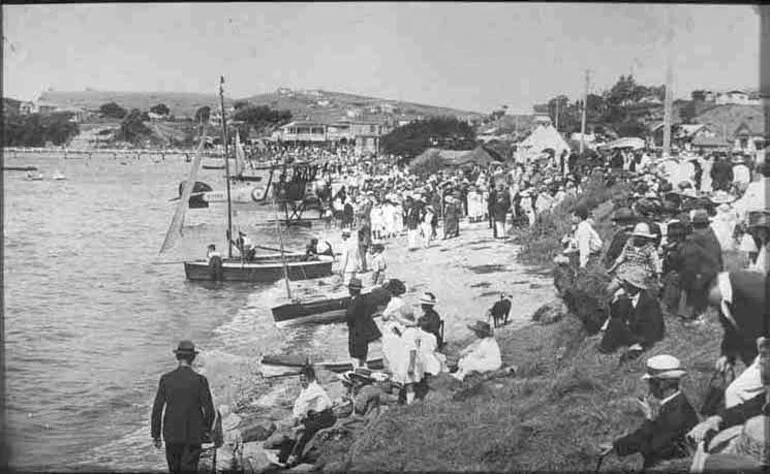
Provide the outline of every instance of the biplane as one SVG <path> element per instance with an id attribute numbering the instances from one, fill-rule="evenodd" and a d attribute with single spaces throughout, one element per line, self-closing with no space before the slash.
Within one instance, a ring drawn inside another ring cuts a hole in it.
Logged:
<path id="1" fill-rule="evenodd" d="M 311 163 L 293 163 L 276 166 L 270 173 L 276 172 L 280 168 L 280 174 L 278 180 L 273 183 L 273 198 L 285 217 L 276 221 L 287 226 L 296 226 L 311 227 L 313 221 L 323 220 L 326 209 L 323 199 L 315 194 L 311 187 L 317 176 L 319 166 Z M 318 217 L 310 218 L 304 216 L 306 211 L 318 211 Z M 275 223 L 276 219 L 268 222 Z M 287 174 L 291 170 L 291 177 Z"/>

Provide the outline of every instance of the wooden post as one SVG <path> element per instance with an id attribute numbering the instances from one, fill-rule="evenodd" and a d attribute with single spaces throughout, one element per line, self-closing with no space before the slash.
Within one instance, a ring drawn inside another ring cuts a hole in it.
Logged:
<path id="1" fill-rule="evenodd" d="M 586 123 L 587 113 L 587 99 L 589 87 L 589 70 L 585 70 L 585 88 L 583 102 L 581 124 L 580 154 L 582 155 L 584 153 L 585 143 Z"/>
<path id="2" fill-rule="evenodd" d="M 232 258 L 232 220 L 231 197 L 230 175 L 229 170 L 228 143 L 226 121 L 223 94 L 223 88 L 224 80 L 223 76 L 220 76 L 220 100 L 223 137 L 226 180 L 227 204 L 227 212 L 228 216 L 227 223 L 228 253 L 228 258 Z"/>
<path id="3" fill-rule="evenodd" d="M 756 7 L 761 18 L 760 35 L 760 66 L 759 71 L 760 75 L 759 82 L 759 92 L 764 114 L 764 132 L 765 154 L 765 160 L 768 160 L 767 151 L 770 146 L 770 6 L 765 5 L 761 5 Z"/>
<path id="4" fill-rule="evenodd" d="M 673 32 L 670 24 L 669 11 L 667 8 L 665 11 L 666 44 L 667 54 L 666 77 L 665 97 L 664 108 L 663 153 L 664 158 L 670 156 L 671 142 L 671 113 L 673 97 L 672 82 L 673 84 L 673 73 L 672 42 Z"/>

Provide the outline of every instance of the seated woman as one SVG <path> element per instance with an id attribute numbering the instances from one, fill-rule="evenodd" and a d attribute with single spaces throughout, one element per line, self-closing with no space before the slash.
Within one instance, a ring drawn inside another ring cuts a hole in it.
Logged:
<path id="1" fill-rule="evenodd" d="M 324 389 L 317 383 L 314 369 L 310 366 L 304 366 L 300 373 L 300 382 L 302 386 L 302 390 L 294 405 L 293 412 L 294 431 L 296 438 L 287 440 L 282 444 L 277 459 L 269 459 L 274 463 L 280 465 L 292 465 L 300 461 L 304 449 L 307 444 L 318 431 L 333 426 L 336 421 L 332 408 L 332 401 Z M 268 458 L 272 454 L 268 452 Z"/>
<path id="2" fill-rule="evenodd" d="M 646 288 L 651 288 L 657 285 L 658 277 L 662 270 L 662 265 L 654 241 L 656 236 L 650 232 L 649 225 L 643 222 L 635 226 L 630 238 L 626 243 L 617 259 L 607 272 L 616 275 L 608 287 L 608 293 L 618 296 L 622 286 L 621 281 L 626 272 L 636 269 L 641 269 Z"/>
<path id="3" fill-rule="evenodd" d="M 432 334 L 436 337 L 439 349 L 442 349 L 445 343 L 441 329 L 442 325 L 442 321 L 439 315 L 434 309 L 437 302 L 436 296 L 432 293 L 426 291 L 419 300 L 423 313 L 419 318 L 420 326 L 425 328 L 426 331 Z"/>
<path id="4" fill-rule="evenodd" d="M 642 269 L 631 269 L 624 274 L 621 284 L 625 295 L 615 300 L 611 306 L 610 317 L 605 324 L 605 333 L 599 346 L 599 351 L 603 353 L 611 353 L 623 346 L 629 346 L 628 357 L 637 356 L 663 338 L 665 329 L 662 313 L 659 303 L 646 289 L 645 274 Z"/>
<path id="5" fill-rule="evenodd" d="M 473 331 L 478 339 L 460 352 L 460 358 L 458 362 L 458 371 L 451 375 L 461 381 L 469 374 L 474 372 L 481 373 L 489 372 L 497 370 L 502 367 L 502 360 L 499 346 L 492 334 L 492 330 L 489 324 L 478 320 L 474 325 L 467 326 Z"/>

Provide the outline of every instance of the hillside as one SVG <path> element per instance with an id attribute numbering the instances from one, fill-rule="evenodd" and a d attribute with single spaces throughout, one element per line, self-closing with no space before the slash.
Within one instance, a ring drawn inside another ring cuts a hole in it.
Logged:
<path id="1" fill-rule="evenodd" d="M 482 117 L 480 113 L 402 101 L 320 90 L 301 91 L 282 88 L 272 93 L 261 94 L 242 99 L 254 105 L 264 105 L 279 109 L 289 109 L 296 118 L 315 120 L 335 120 L 355 118 L 366 119 L 399 119 L 403 120 L 416 118 L 448 115 L 462 117 Z"/>
<path id="2" fill-rule="evenodd" d="M 762 105 L 743 105 L 731 104 L 729 105 L 718 105 L 703 112 L 695 117 L 694 122 L 701 124 L 710 124 L 716 127 L 720 131 L 724 129 L 728 140 L 734 140 L 734 133 L 743 121 L 753 130 L 761 134 L 764 129 L 764 118 Z"/>
<path id="3" fill-rule="evenodd" d="M 45 91 L 39 101 L 65 107 L 81 107 L 87 110 L 97 110 L 103 103 L 115 102 L 125 109 L 130 110 L 136 108 L 143 111 L 148 111 L 152 106 L 162 103 L 168 106 L 172 115 L 179 118 L 192 117 L 198 108 L 207 105 L 214 109 L 218 108 L 219 100 L 215 94 L 205 94 L 170 92 L 125 92 L 103 91 L 77 91 L 73 92 L 59 91 Z M 233 100 L 225 98 L 225 105 L 231 105 Z"/>
<path id="4" fill-rule="evenodd" d="M 419 117 L 428 117 L 446 115 L 465 117 L 480 117 L 484 114 L 441 107 L 344 93 L 315 90 L 311 91 L 298 91 L 283 88 L 271 93 L 261 94 L 241 99 L 224 99 L 227 107 L 238 101 L 246 101 L 253 105 L 265 105 L 277 109 L 289 109 L 295 118 L 315 120 L 337 120 L 346 118 L 407 120 Z M 115 102 L 127 110 L 135 108 L 146 111 L 155 105 L 162 103 L 168 106 L 172 115 L 178 118 L 192 117 L 198 108 L 207 105 L 216 110 L 218 106 L 218 97 L 213 94 L 201 94 L 166 92 L 61 91 L 46 91 L 40 98 L 40 102 L 64 107 L 81 107 L 87 110 L 96 110 L 104 103 Z"/>

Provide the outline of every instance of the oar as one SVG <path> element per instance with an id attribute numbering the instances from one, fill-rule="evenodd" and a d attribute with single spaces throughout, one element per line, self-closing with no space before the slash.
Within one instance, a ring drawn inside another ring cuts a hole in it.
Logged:
<path id="1" fill-rule="evenodd" d="M 196 196 L 200 196 L 205 194 L 207 192 L 199 192 L 195 193 L 191 193 L 190 196 L 191 197 Z M 174 198 L 169 199 L 169 202 L 172 202 L 177 201 L 182 198 L 179 196 Z"/>
<path id="2" fill-rule="evenodd" d="M 278 248 L 269 247 L 260 245 L 254 245 L 253 247 L 265 250 L 280 252 L 282 251 Z M 284 250 L 284 253 L 298 253 L 300 252 L 296 251 Z"/>

